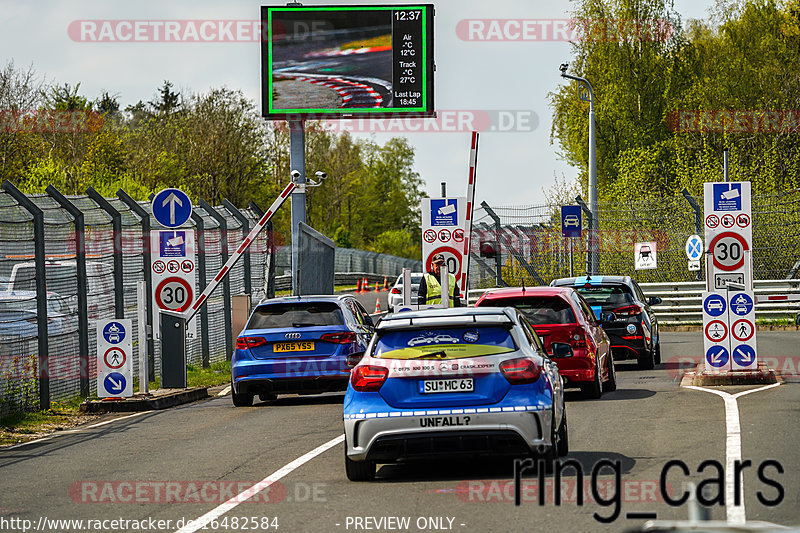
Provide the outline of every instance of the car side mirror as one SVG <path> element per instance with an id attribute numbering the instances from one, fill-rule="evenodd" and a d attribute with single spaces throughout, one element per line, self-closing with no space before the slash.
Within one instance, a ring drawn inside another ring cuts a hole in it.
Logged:
<path id="1" fill-rule="evenodd" d="M 600 316 L 600 322 L 606 323 L 609 322 L 613 322 L 617 320 L 617 315 L 613 312 L 603 312 Z"/>
<path id="2" fill-rule="evenodd" d="M 551 357 L 554 358 L 565 358 L 570 357 L 574 354 L 572 348 L 570 344 L 564 343 L 555 342 L 551 344 L 551 348 L 552 352 Z"/>
<path id="3" fill-rule="evenodd" d="M 648 300 L 648 305 L 656 305 L 661 304 L 663 300 L 662 299 L 661 297 L 649 297 Z"/>
<path id="4" fill-rule="evenodd" d="M 350 370 L 354 367 L 360 362 L 366 352 L 356 352 L 351 354 L 346 357 L 346 365 Z"/>

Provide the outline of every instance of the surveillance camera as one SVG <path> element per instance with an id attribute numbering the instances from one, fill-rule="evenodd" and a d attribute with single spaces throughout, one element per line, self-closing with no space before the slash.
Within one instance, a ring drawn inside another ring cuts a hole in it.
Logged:
<path id="1" fill-rule="evenodd" d="M 559 68 L 562 74 L 566 74 L 567 70 L 568 70 L 569 64 L 567 63 L 562 63 Z"/>
<path id="2" fill-rule="evenodd" d="M 319 171 L 315 172 L 315 174 L 318 178 L 323 179 L 323 180 L 327 178 L 327 173 L 326 173 L 322 171 Z"/>
<path id="3" fill-rule="evenodd" d="M 301 174 L 298 170 L 292 170 L 291 173 L 291 177 L 294 179 L 300 178 Z"/>

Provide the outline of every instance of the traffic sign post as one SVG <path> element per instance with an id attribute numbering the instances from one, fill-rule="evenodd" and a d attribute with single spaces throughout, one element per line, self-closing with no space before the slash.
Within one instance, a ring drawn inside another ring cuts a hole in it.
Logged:
<path id="1" fill-rule="evenodd" d="M 133 393 L 133 385 L 132 342 L 133 332 L 131 319 L 112 319 L 108 320 L 97 320 L 97 396 L 102 398 L 115 397 L 131 397 Z"/>
<path id="2" fill-rule="evenodd" d="M 703 295 L 703 316 L 705 336 L 706 369 L 711 371 L 730 370 L 749 370 L 757 368 L 757 360 L 752 265 L 752 235 L 751 182 L 724 182 L 720 183 L 705 183 L 704 190 L 705 240 L 707 244 L 706 276 L 707 290 Z M 695 253 L 696 241 L 692 235 L 686 245 L 687 257 L 692 260 L 690 252 Z M 725 324 L 725 337 L 721 339 L 714 337 L 721 332 L 720 323 Z"/>
<path id="3" fill-rule="evenodd" d="M 189 228 L 174 230 L 161 230 L 151 232 L 151 258 L 152 280 L 154 291 L 152 296 L 153 308 L 157 311 L 165 311 L 186 312 L 194 302 L 196 281 L 196 255 L 194 229 Z M 196 320 L 190 320 L 186 328 L 187 339 L 194 339 L 197 335 Z M 160 339 L 160 328 L 156 328 L 156 338 Z"/>
<path id="4" fill-rule="evenodd" d="M 465 254 L 467 206 L 466 198 L 427 198 L 422 200 L 422 247 L 423 263 L 425 271 L 430 270 L 432 257 L 437 254 L 442 254 L 445 259 L 448 271 L 455 276 L 458 286 L 462 285 L 463 277 L 467 275 L 463 268 L 467 264 Z"/>

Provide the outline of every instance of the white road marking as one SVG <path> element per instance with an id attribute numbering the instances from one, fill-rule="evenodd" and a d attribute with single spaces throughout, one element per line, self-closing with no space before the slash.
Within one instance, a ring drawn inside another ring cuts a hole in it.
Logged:
<path id="1" fill-rule="evenodd" d="M 193 521 L 175 532 L 178 533 L 192 533 L 207 526 L 210 522 L 216 519 L 284 477 L 299 467 L 338 444 L 344 442 L 344 433 L 310 451 L 282 467 L 259 482 Z"/>
<path id="2" fill-rule="evenodd" d="M 740 505 L 735 505 L 734 480 L 734 463 L 741 460 L 742 455 L 741 448 L 741 427 L 737 399 L 742 396 L 776 387 L 782 383 L 776 383 L 770 385 L 733 394 L 718 390 L 694 386 L 686 386 L 685 388 L 708 392 L 720 396 L 724 400 L 726 424 L 726 454 L 725 477 L 725 503 L 727 520 L 728 524 L 742 525 L 746 523 L 743 480 L 742 478 L 739 485 L 742 496 Z"/>
<path id="3" fill-rule="evenodd" d="M 231 390 L 231 386 L 228 386 L 226 387 L 215 396 L 218 396 L 219 397 L 227 395 Z"/>
<path id="4" fill-rule="evenodd" d="M 78 428 L 60 431 L 42 438 L 17 444 L 12 446 L 1 448 L 6 450 L 13 449 L 36 443 L 44 442 L 60 435 L 78 433 L 88 429 L 91 429 L 115 422 L 148 413 L 151 411 L 140 411 L 126 416 L 120 417 L 90 425 L 78 427 Z"/>

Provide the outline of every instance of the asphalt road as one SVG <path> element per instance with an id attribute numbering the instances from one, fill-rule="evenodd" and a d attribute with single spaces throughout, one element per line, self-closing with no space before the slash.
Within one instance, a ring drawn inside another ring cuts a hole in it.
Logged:
<path id="1" fill-rule="evenodd" d="M 669 506 L 660 493 L 660 476 L 669 461 L 682 461 L 691 473 L 684 475 L 678 467 L 669 469 L 666 479 L 674 498 L 682 494 L 687 481 L 706 484 L 706 497 L 724 494 L 725 478 L 712 464 L 697 472 L 703 461 L 715 461 L 724 468 L 729 427 L 723 398 L 711 392 L 680 388 L 676 371 L 664 363 L 652 371 L 640 371 L 625 361 L 618 366 L 618 390 L 595 401 L 584 401 L 576 391 L 568 394 L 570 458 L 583 471 L 586 502 L 577 504 L 575 487 L 582 485 L 571 468 L 562 474 L 561 506 L 555 505 L 552 475 L 545 475 L 546 499 L 539 504 L 536 471 L 525 475 L 521 506 L 515 508 L 511 466 L 508 462 L 444 461 L 400 466 L 381 465 L 375 483 L 353 483 L 346 480 L 343 462 L 341 394 L 307 397 L 284 397 L 248 408 L 234 408 L 228 395 L 168 410 L 120 416 L 101 426 L 84 427 L 41 441 L 0 451 L 0 531 L 18 531 L 27 519 L 41 531 L 178 531 L 180 519 L 191 520 L 213 512 L 217 520 L 196 531 L 273 530 L 276 518 L 280 531 L 297 532 L 364 531 L 428 531 L 439 529 L 459 531 L 624 531 L 643 524 L 644 519 L 630 513 L 655 513 L 658 520 L 686 519 L 689 505 Z M 799 385 L 790 383 L 741 396 L 736 400 L 741 426 L 741 457 L 753 463 L 744 472 L 745 519 L 800 525 Z M 699 333 L 664 333 L 663 358 L 669 363 L 700 354 Z M 761 350 L 797 355 L 797 333 L 758 333 Z M 220 509 L 223 502 L 264 479 L 278 480 L 249 500 Z M 171 520 L 171 524 L 96 523 L 94 529 L 86 520 Z M 610 461 L 619 472 L 621 485 L 616 490 L 612 467 L 599 472 L 593 484 L 592 473 L 600 461 Z M 83 519 L 83 529 L 62 524 L 47 524 L 50 519 Z M 724 520 L 730 511 L 718 504 L 711 508 L 711 518 Z M 388 517 L 408 518 L 408 527 L 400 527 Z M 719 388 L 731 394 L 759 387 Z M 606 525 L 594 516 L 617 518 Z M 776 506 L 760 504 L 758 494 Z"/>

